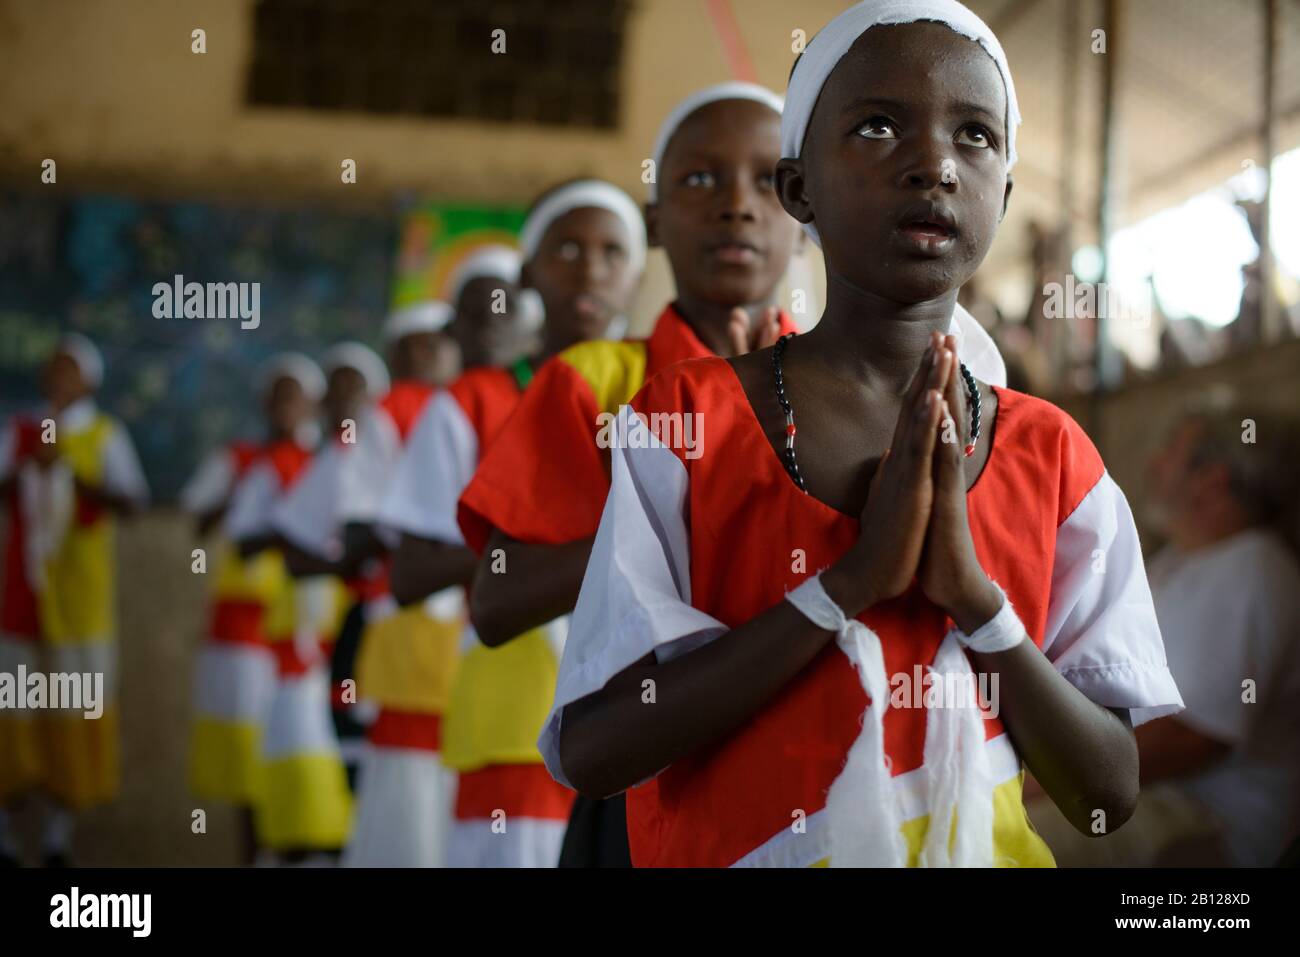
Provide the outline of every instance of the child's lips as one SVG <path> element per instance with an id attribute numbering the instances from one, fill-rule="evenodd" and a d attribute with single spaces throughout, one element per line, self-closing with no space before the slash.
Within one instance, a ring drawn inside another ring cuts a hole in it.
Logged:
<path id="1" fill-rule="evenodd" d="M 928 255 L 940 255 L 948 251 L 955 243 L 955 231 L 939 223 L 921 221 L 907 223 L 899 227 L 897 231 L 905 246 Z"/>
<path id="2" fill-rule="evenodd" d="M 712 252 L 713 256 L 718 262 L 728 265 L 751 265 L 757 262 L 758 256 L 758 251 L 755 247 L 741 243 L 724 243 L 713 247 Z"/>
<path id="3" fill-rule="evenodd" d="M 577 295 L 573 302 L 574 313 L 586 319 L 595 319 L 603 315 L 605 311 L 604 305 L 599 298 L 587 293 Z"/>

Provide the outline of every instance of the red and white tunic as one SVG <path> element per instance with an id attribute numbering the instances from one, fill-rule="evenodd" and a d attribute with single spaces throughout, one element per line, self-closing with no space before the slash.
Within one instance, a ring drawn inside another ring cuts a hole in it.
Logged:
<path id="1" fill-rule="evenodd" d="M 442 863 L 454 782 L 441 763 L 443 713 L 454 670 L 457 645 L 464 618 L 464 603 L 459 589 L 449 589 L 412 608 L 399 609 L 388 589 L 385 565 L 382 592 L 365 604 L 365 626 L 356 661 L 357 692 L 367 707 L 377 706 L 377 715 L 368 727 L 359 771 L 356 825 L 343 860 L 349 866 L 437 866 Z M 370 524 L 390 548 L 397 543 L 393 530 L 381 520 L 381 511 L 417 423 L 437 393 L 431 385 L 407 380 L 398 382 L 358 424 L 358 445 L 340 458 L 336 517 L 323 524 L 335 534 L 347 523 Z"/>
<path id="2" fill-rule="evenodd" d="M 562 544 L 594 535 L 609 488 L 608 452 L 598 445 L 601 413 L 613 414 L 636 393 L 651 376 L 681 360 L 714 355 L 671 304 L 664 309 L 648 339 L 631 341 L 591 341 L 571 347 L 542 366 L 494 446 L 488 450 L 460 500 L 458 519 L 466 543 L 481 553 L 493 527 L 516 540 L 541 544 Z M 781 314 L 781 334 L 798 331 L 788 315 Z"/>
<path id="3" fill-rule="evenodd" d="M 797 489 L 774 452 L 730 364 L 715 358 L 680 364 L 649 382 L 620 417 L 623 431 L 612 456 L 612 485 L 572 623 L 553 707 L 538 744 L 553 775 L 566 782 L 559 758 L 559 730 L 565 706 L 602 688 L 613 676 L 651 652 L 661 661 L 692 650 L 770 609 L 809 575 L 834 563 L 859 536 L 859 522 Z M 1166 665 L 1131 512 L 1089 439 L 1067 415 L 1044 401 L 999 388 L 988 463 L 967 496 L 971 533 L 982 567 L 1002 587 L 1034 642 L 1067 680 L 1100 706 L 1130 709 L 1134 724 L 1178 710 L 1182 704 Z M 833 858 L 825 801 L 859 732 L 867 698 L 848 656 L 832 644 L 736 732 L 714 747 L 681 759 L 626 794 L 632 860 L 639 866 L 815 865 Z M 927 723 L 926 700 L 904 695 L 883 713 L 883 733 L 910 861 L 915 864 L 928 825 L 930 768 L 923 765 Z M 986 755 L 993 772 L 993 861 L 1003 865 L 1051 866 L 1051 853 L 1028 825 L 1020 799 L 1021 761 L 999 718 L 983 714 Z M 879 637 L 891 686 L 932 664 L 949 627 L 946 615 L 914 588 L 858 616 Z M 700 414 L 703 423 L 694 452 L 658 443 L 641 417 L 659 413 Z"/>
<path id="4" fill-rule="evenodd" d="M 442 761 L 459 773 L 453 828 L 448 840 L 446 864 L 453 867 L 551 867 L 557 863 L 573 794 L 550 778 L 534 745 L 557 674 L 562 629 L 553 626 L 521 635 L 500 649 L 484 648 L 467 622 L 461 646 L 462 653 L 444 725 Z M 384 524 L 411 535 L 455 545 L 464 543 L 456 523 L 457 499 L 474 474 L 484 450 L 491 446 L 523 394 L 517 375 L 504 369 L 478 368 L 469 371 L 430 400 L 408 442 L 379 518 Z"/>

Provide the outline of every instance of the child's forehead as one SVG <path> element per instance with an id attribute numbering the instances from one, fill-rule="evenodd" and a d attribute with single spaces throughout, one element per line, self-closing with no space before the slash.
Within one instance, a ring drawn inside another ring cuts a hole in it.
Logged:
<path id="1" fill-rule="evenodd" d="M 615 234 L 622 235 L 627 233 L 619 216 L 611 210 L 598 206 L 577 206 L 556 217 L 547 227 L 544 237 L 548 242 L 563 241 L 592 235 Z"/>
<path id="2" fill-rule="evenodd" d="M 690 152 L 726 153 L 743 144 L 747 153 L 749 149 L 768 147 L 779 157 L 780 147 L 780 115 L 766 105 L 753 100 L 727 99 L 708 103 L 691 113 L 675 130 L 665 149 L 663 162 Z"/>

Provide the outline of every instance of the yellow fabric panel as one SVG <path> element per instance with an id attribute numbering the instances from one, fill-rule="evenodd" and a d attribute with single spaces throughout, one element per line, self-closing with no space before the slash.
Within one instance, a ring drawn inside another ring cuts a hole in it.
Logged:
<path id="1" fill-rule="evenodd" d="M 30 715 L 18 716 L 0 713 L 0 805 L 37 787 L 42 783 L 43 762 L 39 731 L 35 717 Z"/>
<path id="2" fill-rule="evenodd" d="M 266 797 L 258 806 L 256 825 L 260 843 L 274 850 L 340 848 L 346 843 L 351 827 L 352 801 L 343 764 L 336 754 L 305 754 L 273 760 L 266 764 Z"/>
<path id="3" fill-rule="evenodd" d="M 119 725 L 117 711 L 107 707 L 99 719 L 86 719 L 80 713 L 68 714 L 48 712 L 40 720 L 45 769 L 45 788 L 51 797 L 70 810 L 78 811 L 111 800 L 117 796 L 120 780 Z"/>
<path id="4" fill-rule="evenodd" d="M 368 624 L 362 638 L 356 662 L 357 693 L 360 699 L 374 701 L 395 710 L 440 714 L 446 711 L 457 668 L 458 650 L 463 624 L 459 619 L 437 620 L 428 616 L 421 605 L 400 610 L 395 614 Z"/>
<path id="5" fill-rule="evenodd" d="M 114 542 L 114 523 L 110 514 L 105 513 L 93 526 L 85 527 L 71 521 L 60 549 L 46 561 L 46 580 L 38 595 L 38 605 L 43 637 L 51 642 L 75 642 L 107 639 L 113 634 L 115 619 Z M 104 449 L 114 427 L 113 421 L 101 413 L 90 427 L 75 434 L 59 433 L 58 451 L 78 479 L 97 485 L 102 477 Z"/>
<path id="6" fill-rule="evenodd" d="M 292 578 L 288 575 L 282 554 L 277 550 L 268 550 L 262 554 L 267 556 L 279 566 L 280 571 L 277 585 L 268 596 L 265 629 L 268 641 L 291 641 L 294 633 L 296 609 Z"/>
<path id="7" fill-rule="evenodd" d="M 1055 861 L 1047 845 L 1035 831 L 1030 823 L 1022 801 L 1023 772 L 995 787 L 993 793 L 994 862 L 996 867 L 1056 867 Z M 902 823 L 901 828 L 908 847 L 908 867 L 916 867 L 929 823 L 929 814 Z M 824 859 L 811 866 L 818 867 L 829 867 L 829 859 Z"/>
<path id="8" fill-rule="evenodd" d="M 224 801 L 241 805 L 253 805 L 265 791 L 265 766 L 261 756 L 261 730 L 257 725 L 200 718 L 196 721 L 192 730 L 188 778 L 191 792 L 198 798 Z"/>
<path id="9" fill-rule="evenodd" d="M 284 563 L 278 552 L 270 550 L 260 552 L 246 560 L 240 558 L 237 547 L 233 543 L 224 542 L 219 546 L 215 594 L 220 599 L 260 602 L 267 605 L 287 586 L 288 576 Z"/>
<path id="10" fill-rule="evenodd" d="M 559 358 L 575 370 L 594 392 L 599 411 L 616 412 L 619 406 L 628 403 L 645 382 L 647 355 L 645 343 L 638 341 L 624 342 L 598 340 L 576 344 L 562 352 Z"/>
<path id="11" fill-rule="evenodd" d="M 995 867 L 1056 867 L 1056 862 L 1049 847 L 1033 828 L 1023 803 L 1023 789 L 1024 771 L 1017 776 L 994 788 L 993 796 L 994 832 L 994 851 Z"/>
<path id="12" fill-rule="evenodd" d="M 443 763 L 460 771 L 472 771 L 489 764 L 539 763 L 542 759 L 535 744 L 551 704 L 558 673 L 558 663 L 542 627 L 530 631 L 495 649 L 477 643 L 463 658 L 443 728 Z"/>

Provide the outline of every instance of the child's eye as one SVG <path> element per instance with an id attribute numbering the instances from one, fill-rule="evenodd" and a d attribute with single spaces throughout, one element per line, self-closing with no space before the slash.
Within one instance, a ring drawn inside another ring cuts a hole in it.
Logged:
<path id="1" fill-rule="evenodd" d="M 969 125 L 959 130 L 956 139 L 957 145 L 966 145 L 978 148 L 989 148 L 992 144 L 992 137 L 987 129 L 978 125 Z"/>
<path id="2" fill-rule="evenodd" d="M 560 259 L 566 261 L 575 261 L 580 258 L 580 248 L 578 243 L 571 240 L 563 242 L 557 249 L 557 254 Z"/>
<path id="3" fill-rule="evenodd" d="M 758 184 L 761 189 L 768 190 L 775 190 L 775 174 L 766 174 L 758 177 Z"/>
<path id="4" fill-rule="evenodd" d="M 715 183 L 715 178 L 710 172 L 698 171 L 688 174 L 683 181 L 684 185 L 711 188 Z"/>
<path id="5" fill-rule="evenodd" d="M 898 131 L 892 122 L 883 117 L 873 117 L 856 130 L 858 134 L 864 138 L 871 139 L 885 139 L 898 137 Z"/>

